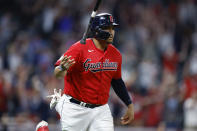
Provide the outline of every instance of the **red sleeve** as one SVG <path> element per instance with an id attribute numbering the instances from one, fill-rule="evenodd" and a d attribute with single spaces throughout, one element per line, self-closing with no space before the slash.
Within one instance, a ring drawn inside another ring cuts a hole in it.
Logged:
<path id="1" fill-rule="evenodd" d="M 120 79 L 121 77 L 121 71 L 122 61 L 122 57 L 121 54 L 118 61 L 118 65 L 117 70 L 113 78 L 114 79 Z"/>
<path id="2" fill-rule="evenodd" d="M 70 56 L 72 57 L 70 58 L 75 60 L 75 64 L 71 67 L 69 68 L 73 68 L 76 64 L 77 63 L 79 62 L 80 56 L 80 48 L 81 50 L 80 45 L 82 45 L 78 42 L 74 44 L 59 58 L 55 64 L 55 66 L 56 66 L 60 65 L 60 61 L 63 56 L 68 55 L 66 56 Z"/>
<path id="3" fill-rule="evenodd" d="M 54 65 L 55 67 L 60 65 L 60 59 L 65 55 L 62 55 L 56 62 Z"/>

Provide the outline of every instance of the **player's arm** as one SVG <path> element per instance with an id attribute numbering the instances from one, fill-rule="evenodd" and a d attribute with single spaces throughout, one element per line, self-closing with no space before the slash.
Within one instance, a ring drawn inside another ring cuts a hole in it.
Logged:
<path id="1" fill-rule="evenodd" d="M 117 70 L 117 71 L 113 77 L 112 82 L 111 80 L 111 84 L 115 92 L 119 97 L 125 104 L 128 108 L 125 114 L 121 119 L 121 123 L 125 125 L 125 124 L 129 124 L 134 118 L 134 106 L 130 97 L 128 93 L 127 89 L 123 80 L 122 81 L 121 73 L 122 57 L 120 54 L 120 59 L 119 64 Z"/>
<path id="2" fill-rule="evenodd" d="M 64 77 L 67 73 L 67 72 L 70 67 L 71 66 L 75 63 L 74 59 L 71 59 L 71 56 L 66 57 L 68 56 L 67 55 L 63 56 L 61 59 L 60 57 L 59 64 L 59 65 L 55 67 L 54 74 L 57 78 L 60 77 Z"/>
<path id="3" fill-rule="evenodd" d="M 55 64 L 54 75 L 57 77 L 64 77 L 67 73 L 68 72 L 69 72 L 75 69 L 80 59 L 80 54 L 82 47 L 81 48 L 82 43 L 81 45 L 78 41 L 77 43 L 73 44 L 57 61 Z"/>
<path id="4" fill-rule="evenodd" d="M 122 59 L 122 55 L 119 53 L 120 54 L 119 59 L 117 71 L 115 73 L 112 79 L 111 84 L 115 92 L 120 98 L 127 106 L 131 104 L 132 103 L 131 98 L 130 98 L 124 82 L 122 79 L 121 73 Z"/>
<path id="5" fill-rule="evenodd" d="M 130 97 L 128 93 L 127 89 L 123 80 L 122 79 L 123 78 L 118 79 L 112 79 L 111 85 L 112 83 L 112 88 L 113 88 L 115 92 L 124 103 L 128 108 L 126 113 L 125 114 L 121 119 L 121 123 L 124 124 L 129 124 L 134 118 L 134 106 Z"/>
<path id="6" fill-rule="evenodd" d="M 127 107 L 129 105 L 133 102 L 132 101 L 129 95 L 124 82 L 122 79 L 112 79 L 111 84 L 112 84 L 112 88 L 113 88 L 115 92 L 124 103 Z"/>

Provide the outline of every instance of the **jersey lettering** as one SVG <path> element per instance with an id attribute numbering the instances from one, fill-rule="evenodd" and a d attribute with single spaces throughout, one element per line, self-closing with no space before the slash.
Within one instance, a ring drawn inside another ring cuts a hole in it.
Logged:
<path id="1" fill-rule="evenodd" d="M 117 71 L 118 65 L 118 63 L 116 62 L 109 62 L 109 59 L 106 59 L 105 62 L 102 62 L 90 63 L 91 59 L 86 59 L 86 60 L 83 65 L 83 66 L 85 70 L 86 71 L 90 70 L 92 72 L 107 71 Z"/>

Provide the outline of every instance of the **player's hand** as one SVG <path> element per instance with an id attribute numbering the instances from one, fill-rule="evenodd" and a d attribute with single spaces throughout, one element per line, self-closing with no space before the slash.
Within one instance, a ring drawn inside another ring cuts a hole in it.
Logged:
<path id="1" fill-rule="evenodd" d="M 52 98 L 59 99 L 61 97 L 62 91 L 60 88 L 58 92 L 57 93 L 57 89 L 54 89 L 54 94 L 52 95 L 48 95 L 47 98 Z"/>
<path id="2" fill-rule="evenodd" d="M 132 104 L 131 103 L 128 107 L 128 108 L 125 114 L 121 119 L 121 124 L 125 125 L 131 123 L 132 120 L 134 120 L 134 105 Z"/>
<path id="3" fill-rule="evenodd" d="M 52 98 L 50 104 L 50 109 L 53 109 L 56 105 L 61 97 L 62 92 L 61 94 L 62 90 L 60 88 L 58 93 L 56 89 L 54 89 L 54 94 L 52 95 L 47 96 L 47 98 Z"/>
<path id="4" fill-rule="evenodd" d="M 74 59 L 71 59 L 71 56 L 68 56 L 66 55 L 60 59 L 60 66 L 61 66 L 63 70 L 68 70 L 70 67 L 71 66 L 75 63 Z"/>

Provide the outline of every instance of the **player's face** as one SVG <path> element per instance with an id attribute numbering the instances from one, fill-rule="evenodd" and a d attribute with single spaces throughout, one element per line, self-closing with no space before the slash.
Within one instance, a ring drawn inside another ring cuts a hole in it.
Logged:
<path id="1" fill-rule="evenodd" d="M 106 29 L 103 30 L 110 33 L 110 37 L 106 40 L 108 43 L 112 43 L 114 38 L 115 33 L 114 28 L 115 27 L 110 27 Z"/>

